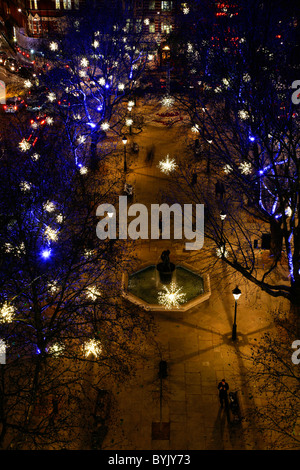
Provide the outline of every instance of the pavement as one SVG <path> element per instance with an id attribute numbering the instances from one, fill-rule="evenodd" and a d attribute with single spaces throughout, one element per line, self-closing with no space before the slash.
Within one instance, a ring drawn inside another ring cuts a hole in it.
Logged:
<path id="1" fill-rule="evenodd" d="M 245 358 L 262 335 L 273 327 L 269 310 L 279 307 L 286 307 L 284 301 L 271 298 L 219 261 L 210 274 L 212 292 L 210 299 L 187 312 L 153 312 L 155 331 L 141 349 L 141 356 L 138 360 L 136 374 L 123 384 L 115 384 L 114 390 L 117 403 L 110 429 L 102 448 L 112 450 L 261 450 L 267 447 L 268 435 L 260 436 L 256 431 L 256 424 L 245 419 L 255 400 L 255 384 L 245 384 L 245 372 L 249 364 Z M 130 169 L 126 179 L 134 186 L 135 202 L 148 204 L 161 202 L 162 191 L 168 187 L 168 179 L 157 167 L 158 161 L 169 153 L 171 157 L 184 158 L 185 148 L 189 139 L 187 128 L 179 123 L 171 127 L 151 122 L 151 112 L 147 110 L 148 124 L 140 135 L 129 137 L 140 145 L 139 155 L 130 155 L 128 160 Z M 157 262 L 163 249 L 169 248 L 171 252 L 170 258 L 174 263 L 187 260 L 187 254 L 181 241 L 148 240 L 136 242 L 136 254 L 142 264 Z M 239 424 L 232 421 L 233 416 L 219 404 L 217 385 L 222 378 L 226 379 L 231 391 L 238 391 L 241 414 L 244 418 Z M 243 292 L 238 302 L 237 315 L 237 338 L 234 342 L 231 337 L 234 312 L 234 300 L 231 291 L 237 284 Z M 167 377 L 160 381 L 158 373 L 160 360 L 167 361 Z M 146 163 L 146 153 L 154 143 L 155 152 L 152 164 Z M 201 268 L 201 258 L 200 254 L 191 259 L 197 268 Z"/>

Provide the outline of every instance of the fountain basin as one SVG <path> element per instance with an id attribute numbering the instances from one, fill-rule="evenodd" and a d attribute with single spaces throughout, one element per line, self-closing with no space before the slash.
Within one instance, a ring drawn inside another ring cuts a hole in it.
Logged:
<path id="1" fill-rule="evenodd" d="M 131 302 L 142 307 L 146 310 L 153 311 L 186 311 L 194 307 L 208 299 L 211 295 L 209 274 L 203 275 L 187 264 L 182 263 L 176 266 L 174 272 L 172 280 L 184 295 L 184 300 L 180 301 L 180 305 L 174 306 L 159 304 L 159 293 L 164 291 L 164 285 L 161 281 L 156 265 L 147 265 L 143 266 L 137 271 L 133 273 L 124 273 L 122 283 L 122 295 Z"/>

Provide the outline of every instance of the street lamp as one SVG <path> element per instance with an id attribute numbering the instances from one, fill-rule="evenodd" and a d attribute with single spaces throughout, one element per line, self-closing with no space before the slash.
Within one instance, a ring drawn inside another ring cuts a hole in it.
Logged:
<path id="1" fill-rule="evenodd" d="M 220 212 L 221 226 L 221 241 L 223 244 L 223 227 L 224 221 L 227 215 L 223 210 Z"/>
<path id="2" fill-rule="evenodd" d="M 124 135 L 122 139 L 122 141 L 124 145 L 124 172 L 127 172 L 127 168 L 126 153 L 126 149 L 127 139 L 125 135 Z"/>
<path id="3" fill-rule="evenodd" d="M 236 287 L 232 292 L 233 295 L 235 300 L 235 308 L 234 321 L 232 331 L 232 340 L 236 340 L 236 330 L 237 326 L 236 323 L 237 305 L 237 301 L 239 298 L 241 294 L 241 290 L 240 290 L 237 285 Z"/>

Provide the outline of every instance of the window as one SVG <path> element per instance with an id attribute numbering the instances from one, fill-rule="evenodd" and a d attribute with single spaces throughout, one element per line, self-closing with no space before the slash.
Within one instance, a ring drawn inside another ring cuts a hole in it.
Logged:
<path id="1" fill-rule="evenodd" d="M 30 0 L 30 9 L 34 9 L 36 10 L 38 9 L 37 0 Z"/>
<path id="2" fill-rule="evenodd" d="M 150 0 L 149 3 L 149 9 L 151 10 L 155 10 L 155 0 Z"/>
<path id="3" fill-rule="evenodd" d="M 140 33 L 142 30 L 142 20 L 140 19 L 136 19 L 135 31 L 138 33 Z"/>
<path id="4" fill-rule="evenodd" d="M 40 17 L 36 14 L 34 17 L 30 14 L 29 13 L 28 20 L 29 29 L 32 35 L 39 35 L 41 32 L 41 26 Z"/>
<path id="5" fill-rule="evenodd" d="M 56 9 L 60 9 L 60 0 L 56 0 L 55 3 L 55 7 Z"/>
<path id="6" fill-rule="evenodd" d="M 70 9 L 72 8 L 71 1 L 72 0 L 63 0 L 63 8 L 66 9 Z"/>
<path id="7" fill-rule="evenodd" d="M 79 0 L 75 0 L 75 9 L 79 9 Z"/>
<path id="8" fill-rule="evenodd" d="M 155 33 L 155 22 L 152 18 L 150 21 L 149 28 L 149 33 Z"/>
<path id="9" fill-rule="evenodd" d="M 165 0 L 161 1 L 161 10 L 170 11 L 172 8 L 172 1 L 163 1 Z"/>
<path id="10" fill-rule="evenodd" d="M 170 34 L 172 30 L 172 26 L 168 23 L 170 22 L 162 22 L 161 25 L 161 32 L 166 34 Z"/>

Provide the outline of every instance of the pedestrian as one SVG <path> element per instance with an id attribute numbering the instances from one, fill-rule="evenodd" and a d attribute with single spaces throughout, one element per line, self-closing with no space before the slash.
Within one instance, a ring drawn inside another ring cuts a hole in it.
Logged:
<path id="1" fill-rule="evenodd" d="M 222 407 L 223 407 L 223 403 L 225 403 L 225 407 L 229 406 L 228 405 L 228 399 L 227 394 L 229 387 L 228 383 L 224 380 L 226 379 L 222 379 L 219 383 L 218 386 L 219 394 L 219 398 L 221 406 Z"/>

